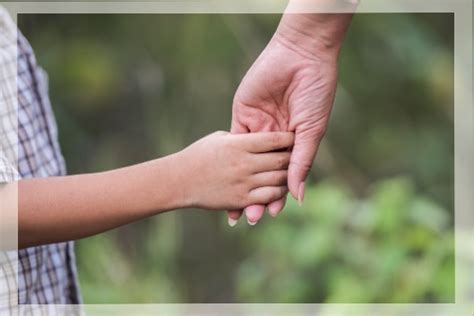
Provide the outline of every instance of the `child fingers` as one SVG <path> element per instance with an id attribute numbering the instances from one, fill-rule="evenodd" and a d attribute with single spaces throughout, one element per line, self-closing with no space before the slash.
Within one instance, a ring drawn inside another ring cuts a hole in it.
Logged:
<path id="1" fill-rule="evenodd" d="M 286 185 L 284 186 L 274 186 L 262 187 L 254 189 L 249 193 L 249 199 L 251 202 L 251 204 L 263 204 L 265 205 L 278 200 L 284 197 L 288 193 L 288 189 Z"/>
<path id="2" fill-rule="evenodd" d="M 287 185 L 287 180 L 288 174 L 287 170 L 279 170 L 275 171 L 272 171 L 264 172 L 257 174 L 253 176 L 253 181 L 255 188 L 261 187 L 272 186 L 282 186 Z"/>
<path id="3" fill-rule="evenodd" d="M 261 153 L 284 149 L 290 147 L 294 144 L 294 133 L 288 132 L 263 132 L 259 133 L 254 133 L 234 135 L 232 136 L 240 141 L 245 149 L 250 152 L 257 153 Z"/>
<path id="4" fill-rule="evenodd" d="M 253 155 L 252 160 L 251 166 L 254 173 L 270 171 L 288 169 L 289 163 L 290 163 L 291 153 L 287 152 L 275 152 L 273 153 L 267 153 L 263 154 Z"/>

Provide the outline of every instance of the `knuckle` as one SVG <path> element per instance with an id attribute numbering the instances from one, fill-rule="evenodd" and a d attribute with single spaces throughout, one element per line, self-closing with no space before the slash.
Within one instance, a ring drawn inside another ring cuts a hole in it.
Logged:
<path id="1" fill-rule="evenodd" d="M 288 178 L 287 172 L 283 172 L 280 174 L 279 183 L 283 184 L 287 182 L 287 176 Z"/>
<path id="2" fill-rule="evenodd" d="M 277 158 L 276 163 L 276 167 L 279 169 L 284 168 L 285 164 L 285 160 L 283 156 L 282 158 L 281 156 Z"/>
<path id="3" fill-rule="evenodd" d="M 290 158 L 289 154 L 285 153 L 281 154 L 279 154 L 277 159 L 276 160 L 276 167 L 279 169 L 284 169 L 288 166 L 290 159 Z"/>
<path id="4" fill-rule="evenodd" d="M 271 181 L 268 183 L 271 185 L 276 185 L 280 183 L 281 181 L 281 176 L 279 174 L 275 174 L 274 176 L 273 174 Z"/>

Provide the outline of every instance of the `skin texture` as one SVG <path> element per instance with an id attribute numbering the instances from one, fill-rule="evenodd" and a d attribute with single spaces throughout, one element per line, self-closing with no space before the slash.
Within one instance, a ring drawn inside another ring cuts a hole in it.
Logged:
<path id="1" fill-rule="evenodd" d="M 18 184 L 19 248 L 27 247 L 78 239 L 89 236 L 163 212 L 181 208 L 195 207 L 216 210 L 232 208 L 240 208 L 250 204 L 265 204 L 278 199 L 287 194 L 286 180 L 290 154 L 285 152 L 272 152 L 291 146 L 295 136 L 291 133 L 267 133 L 240 135 L 232 135 L 226 132 L 217 132 L 198 141 L 179 153 L 144 163 L 120 169 L 100 173 L 71 176 L 20 180 Z M 17 184 L 10 184 L 0 188 L 1 192 L 16 191 L 10 189 Z"/>
<path id="2" fill-rule="evenodd" d="M 304 182 L 309 172 L 321 141 L 325 133 L 334 101 L 337 84 L 337 60 L 345 33 L 352 18 L 352 14 L 285 14 L 275 35 L 244 77 L 234 97 L 231 133 L 248 133 L 266 131 L 290 131 L 295 133 L 295 143 L 292 151 L 288 174 L 288 188 L 295 199 L 302 203 L 304 196 Z M 255 225 L 264 214 L 265 204 L 254 204 L 245 208 L 245 214 L 250 225 Z M 286 200 L 283 198 L 267 204 L 270 215 L 275 216 L 283 209 Z M 232 224 L 242 215 L 242 209 L 230 210 L 228 215 Z"/>

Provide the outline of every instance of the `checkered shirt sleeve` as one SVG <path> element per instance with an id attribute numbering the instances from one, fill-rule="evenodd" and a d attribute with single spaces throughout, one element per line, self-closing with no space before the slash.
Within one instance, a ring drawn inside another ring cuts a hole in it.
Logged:
<path id="1" fill-rule="evenodd" d="M 19 178 L 17 167 L 17 148 L 18 144 L 17 125 L 17 117 L 16 78 L 16 68 L 17 50 L 15 29 L 13 23 L 8 17 L 6 12 L 2 10 L 0 12 L 0 183 L 9 182 L 13 182 Z"/>
<path id="2" fill-rule="evenodd" d="M 0 129 L 1 142 L 0 175 L 0 182 L 9 182 L 21 179 L 56 176 L 62 176 L 66 174 L 65 164 L 59 147 L 57 127 L 48 95 L 48 82 L 46 74 L 37 64 L 32 48 L 5 12 L 0 9 L 0 46 L 2 50 L 0 73 L 1 82 L 0 109 L 0 119 L 2 123 Z M 17 293 L 3 293 L 0 286 L 0 299 L 10 299 L 17 296 L 19 304 L 76 304 L 81 302 L 78 284 L 73 241 L 24 249 L 14 252 L 12 258 L 17 254 Z M 8 264 L 12 265 L 13 260 L 4 260 L 0 262 L 0 281 L 4 277 L 12 274 Z M 12 87 L 10 79 L 16 72 L 17 76 Z"/>

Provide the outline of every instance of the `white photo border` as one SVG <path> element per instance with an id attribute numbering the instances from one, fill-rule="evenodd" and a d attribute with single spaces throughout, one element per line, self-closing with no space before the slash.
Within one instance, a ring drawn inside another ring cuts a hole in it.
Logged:
<path id="1" fill-rule="evenodd" d="M 472 26 L 473 4 L 472 0 L 361 0 L 356 13 L 453 13 L 455 22 L 454 40 L 455 44 L 455 98 L 454 102 L 455 124 L 455 164 L 454 168 L 455 178 L 455 301 L 451 304 L 267 304 L 133 304 L 129 305 L 115 304 L 64 306 L 66 305 L 19 305 L 19 311 L 22 315 L 27 309 L 39 314 L 56 315 L 82 314 L 93 315 L 129 315 L 138 313 L 142 315 L 304 315 L 450 315 L 474 315 L 474 166 L 473 90 L 472 51 L 473 33 Z M 285 9 L 287 0 L 177 0 L 179 1 L 121 2 L 0 2 L 10 13 L 15 23 L 19 14 L 190 14 L 281 14 Z M 296 9 L 294 13 L 334 13 L 353 12 L 346 6 L 318 7 L 306 4 L 304 8 Z M 344 0 L 346 4 L 354 1 Z"/>

